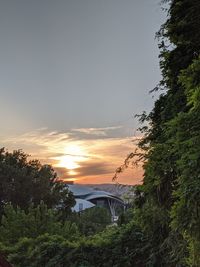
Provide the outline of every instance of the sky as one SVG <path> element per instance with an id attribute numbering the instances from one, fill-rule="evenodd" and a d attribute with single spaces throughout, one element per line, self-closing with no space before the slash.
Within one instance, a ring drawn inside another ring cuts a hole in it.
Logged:
<path id="1" fill-rule="evenodd" d="M 2 0 L 0 11 L 0 122 L 0 146 L 5 147 L 10 151 L 14 149 L 22 149 L 33 158 L 37 158 L 43 163 L 52 164 L 61 179 L 81 183 L 111 183 L 116 168 L 122 164 L 127 155 L 135 149 L 136 141 L 141 135 L 137 132 L 138 122 L 133 116 L 145 110 L 150 111 L 155 100 L 148 92 L 159 83 L 160 77 L 157 41 L 154 35 L 166 18 L 166 14 L 162 10 L 158 0 L 28 0 Z M 141 183 L 143 171 L 140 165 L 138 168 L 133 167 L 127 170 L 118 178 L 120 183 L 131 184 Z"/>

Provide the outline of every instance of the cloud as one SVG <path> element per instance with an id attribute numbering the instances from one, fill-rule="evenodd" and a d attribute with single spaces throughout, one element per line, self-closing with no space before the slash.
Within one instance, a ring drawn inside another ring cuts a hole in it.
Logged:
<path id="1" fill-rule="evenodd" d="M 38 145 L 45 146 L 49 144 L 50 141 L 53 144 L 59 143 L 61 141 L 66 140 L 70 140 L 71 134 L 72 133 L 67 133 L 51 132 L 47 132 L 49 131 L 45 128 L 40 128 L 42 129 L 37 129 L 33 131 L 16 136 L 11 136 L 3 139 L 4 142 L 11 143 L 11 144 L 16 143 L 28 143 L 28 144 L 32 143 Z"/>
<path id="2" fill-rule="evenodd" d="M 77 171 L 83 176 L 90 176 L 106 174 L 111 173 L 113 171 L 112 168 L 109 163 L 99 162 L 94 162 L 96 163 L 90 162 L 86 163 L 83 163 L 81 167 L 77 168 Z"/>
<path id="3" fill-rule="evenodd" d="M 91 135 L 102 137 L 104 137 L 108 135 L 108 131 L 113 131 L 119 129 L 123 128 L 121 127 L 123 126 L 109 126 L 111 127 L 97 128 L 82 128 L 72 129 L 72 132 L 77 132 L 82 134 Z"/>
<path id="4" fill-rule="evenodd" d="M 33 158 L 37 158 L 43 163 L 47 163 L 53 165 L 59 176 L 63 179 L 76 179 L 80 182 L 89 181 L 94 182 L 97 180 L 101 180 L 105 182 L 106 179 L 111 182 L 115 171 L 123 162 L 127 155 L 136 149 L 136 145 L 131 141 L 138 139 L 135 137 L 112 137 L 102 138 L 107 131 L 114 131 L 120 128 L 122 126 L 114 126 L 116 127 L 94 128 L 90 128 L 72 129 L 72 131 L 65 132 L 49 131 L 45 128 L 39 129 L 17 136 L 0 138 L 4 145 L 10 149 L 23 149 L 26 153 L 31 154 Z M 66 166 L 59 166 L 59 162 L 62 158 L 68 159 L 77 166 L 74 170 L 67 169 Z M 83 138 L 77 135 L 80 132 L 84 132 L 88 134 L 96 135 L 96 138 L 91 139 Z M 131 182 L 131 177 L 129 173 L 128 175 L 122 179 L 129 179 Z M 141 172 L 135 169 L 135 173 L 141 177 Z M 134 169 L 133 168 L 132 174 L 133 176 Z"/>
<path id="5" fill-rule="evenodd" d="M 22 148 L 26 146 L 30 146 L 30 152 L 27 153 L 35 154 L 35 149 L 37 154 L 37 150 L 38 148 L 40 153 L 45 154 L 52 152 L 54 154 L 57 148 L 58 153 L 63 153 L 60 149 L 61 145 L 68 143 L 73 140 L 74 140 L 71 133 L 69 132 L 65 133 L 53 132 L 49 132 L 47 128 L 40 128 L 20 135 L 1 138 L 2 142 L 9 147 L 16 149 L 17 145 L 17 149 Z"/>
<path id="6" fill-rule="evenodd" d="M 83 163 L 82 163 L 80 167 L 79 167 L 75 170 L 73 175 L 72 176 L 71 171 L 66 169 L 67 168 L 56 167 L 54 168 L 58 175 L 61 179 L 75 178 L 79 178 L 89 176 L 94 176 L 108 174 L 112 173 L 113 171 L 112 167 L 107 163 L 101 162 L 94 162 L 96 163 L 90 162 L 85 162 Z"/>

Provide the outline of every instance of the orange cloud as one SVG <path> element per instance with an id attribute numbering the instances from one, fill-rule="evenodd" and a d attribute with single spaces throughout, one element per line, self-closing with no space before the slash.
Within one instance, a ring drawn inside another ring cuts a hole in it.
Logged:
<path id="1" fill-rule="evenodd" d="M 108 131 L 114 131 L 120 128 L 120 126 L 115 126 L 117 127 L 78 129 L 64 133 L 56 132 L 57 131 L 50 132 L 45 128 L 40 129 L 18 136 L 3 138 L 4 145 L 10 149 L 22 149 L 26 152 L 32 155 L 32 157 L 37 158 L 43 163 L 47 163 L 53 165 L 61 179 L 68 181 L 74 180 L 79 183 L 111 183 L 116 169 L 121 165 L 128 154 L 135 150 L 136 146 L 132 141 L 138 139 L 135 137 L 107 137 L 102 139 L 102 135 L 106 136 Z M 134 184 L 141 183 L 143 174 L 142 165 L 137 168 L 135 166 L 123 172 L 120 176 L 119 174 L 118 182 L 128 184 Z M 90 135 L 91 133 L 96 136 L 96 138 L 90 139 L 79 136 L 79 132 Z"/>

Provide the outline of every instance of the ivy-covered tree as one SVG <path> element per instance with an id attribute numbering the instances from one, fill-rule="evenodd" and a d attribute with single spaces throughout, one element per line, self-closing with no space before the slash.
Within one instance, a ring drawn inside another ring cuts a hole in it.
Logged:
<path id="1" fill-rule="evenodd" d="M 176 163 L 179 171 L 179 175 L 177 178 L 177 187 L 173 194 L 175 198 L 175 202 L 171 210 L 172 226 L 174 230 L 181 232 L 184 238 L 188 240 L 189 246 L 190 256 L 188 260 L 191 266 L 200 266 L 200 57 L 194 61 L 186 70 L 184 70 L 179 77 L 180 84 L 185 88 L 185 93 L 187 97 L 188 112 L 180 112 L 168 125 L 171 140 L 174 144 L 174 151 L 176 152 L 178 159 Z"/>
<path id="2" fill-rule="evenodd" d="M 158 86 L 154 90 L 161 90 L 161 94 L 149 115 L 144 114 L 139 121 L 146 122 L 148 126 L 143 127 L 144 137 L 138 146 L 145 152 L 144 175 L 144 182 L 142 186 L 138 188 L 139 196 L 137 196 L 138 214 L 137 219 L 139 224 L 143 226 L 144 231 L 149 237 L 152 247 L 149 252 L 149 257 L 154 258 L 154 266 L 199 266 L 199 260 L 200 256 L 199 251 L 200 232 L 199 211 L 200 205 L 199 200 L 200 180 L 199 157 L 200 150 L 199 145 L 200 135 L 200 125 L 199 120 L 200 116 L 199 107 L 200 100 L 199 85 L 200 23 L 200 0 L 191 1 L 187 0 L 162 1 L 170 3 L 168 18 L 165 24 L 161 28 L 157 35 L 160 41 L 160 65 L 163 78 Z M 192 249 L 188 250 L 188 246 L 196 247 L 191 256 Z M 189 252 L 189 260 L 186 258 Z"/>

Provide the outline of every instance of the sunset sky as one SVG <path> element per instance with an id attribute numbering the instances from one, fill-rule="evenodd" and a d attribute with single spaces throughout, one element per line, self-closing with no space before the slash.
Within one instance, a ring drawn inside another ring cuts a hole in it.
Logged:
<path id="1" fill-rule="evenodd" d="M 1 122 L 0 137 L 0 146 L 10 150 L 21 149 L 43 163 L 52 164 L 62 179 L 83 183 L 111 183 L 115 170 L 135 147 L 135 141 L 141 135 L 136 131 L 138 124 L 134 116 L 144 110 L 149 111 L 156 99 L 147 93 L 158 84 L 160 77 L 157 42 L 154 35 L 164 21 L 166 14 L 160 9 L 159 0 L 23 0 L 7 0 L 1 1 L 0 16 L 0 34 L 1 38 L 0 53 L 0 118 Z M 123 173 L 119 178 L 119 183 L 134 184 L 142 182 L 142 167 L 137 168 L 131 168 Z"/>

